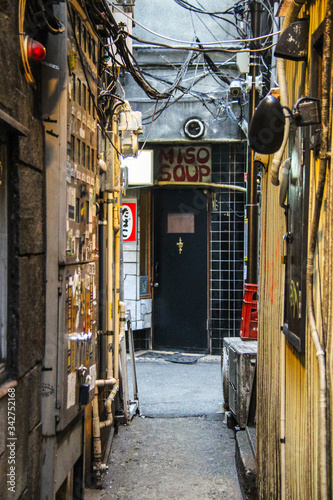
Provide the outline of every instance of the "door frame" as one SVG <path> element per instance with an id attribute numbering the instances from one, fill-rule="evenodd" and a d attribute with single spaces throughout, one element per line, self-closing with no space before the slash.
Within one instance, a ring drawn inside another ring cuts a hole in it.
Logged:
<path id="1" fill-rule="evenodd" d="M 206 236 L 206 333 L 207 331 L 206 340 L 206 347 L 203 351 L 209 354 L 211 351 L 211 345 L 210 338 L 211 334 L 210 321 L 210 291 L 209 287 L 210 281 L 210 223 L 211 201 L 211 190 L 206 188 L 192 186 L 169 186 L 171 185 L 163 187 L 159 186 L 152 188 L 151 193 L 152 194 L 151 199 L 151 286 L 152 308 L 151 339 L 150 343 L 151 345 L 151 349 L 154 349 L 155 340 L 154 336 L 155 318 L 154 319 L 155 309 L 154 305 L 155 297 L 155 289 L 154 285 L 155 281 L 155 211 L 154 207 L 155 203 L 155 193 L 158 191 L 167 189 L 171 191 L 182 189 L 186 189 L 194 191 L 202 191 L 205 195 L 207 199 L 206 210 L 206 229 L 207 227 Z"/>

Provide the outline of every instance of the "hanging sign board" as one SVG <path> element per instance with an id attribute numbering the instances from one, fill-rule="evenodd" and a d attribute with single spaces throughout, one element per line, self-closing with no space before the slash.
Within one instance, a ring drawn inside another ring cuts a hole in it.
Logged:
<path id="1" fill-rule="evenodd" d="M 136 241 L 136 222 L 137 206 L 136 202 L 122 202 L 122 217 L 123 237 L 123 241 Z"/>
<path id="2" fill-rule="evenodd" d="M 158 166 L 157 179 L 158 181 L 171 182 L 186 182 L 190 183 L 207 182 L 211 182 L 211 148 L 206 146 L 190 146 L 186 147 L 176 147 L 158 148 L 157 153 Z"/>

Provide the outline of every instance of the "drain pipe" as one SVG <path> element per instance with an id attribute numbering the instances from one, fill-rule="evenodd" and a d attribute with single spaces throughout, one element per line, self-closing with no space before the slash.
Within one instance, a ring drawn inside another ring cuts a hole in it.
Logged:
<path id="1" fill-rule="evenodd" d="M 270 171 L 271 177 L 271 181 L 275 186 L 279 186 L 279 170 L 286 145 L 289 137 L 290 125 L 290 119 L 288 107 L 288 90 L 286 76 L 286 63 L 284 58 L 277 58 L 276 61 L 277 77 L 279 85 L 280 95 L 280 101 L 286 118 L 283 141 L 281 147 L 274 155 L 272 162 Z M 295 21 L 301 8 L 305 4 L 306 0 L 293 0 L 287 12 L 282 26 L 281 33 L 291 24 Z"/>
<path id="2" fill-rule="evenodd" d="M 286 350 L 286 337 L 282 333 L 281 337 L 280 368 L 280 466 L 281 488 L 281 500 L 286 500 L 286 460 L 285 439 L 286 417 Z"/>
<path id="3" fill-rule="evenodd" d="M 112 309 L 113 305 L 113 285 L 114 281 L 113 276 L 113 262 L 114 258 L 113 247 L 114 242 L 113 225 L 114 214 L 113 205 L 114 202 L 113 197 L 113 193 L 107 193 L 107 284 L 106 282 L 107 290 L 107 310 L 106 319 L 108 338 L 107 368 L 107 378 L 109 379 L 113 377 L 113 354 L 111 333 L 113 328 L 113 313 Z"/>
<path id="4" fill-rule="evenodd" d="M 119 390 L 119 385 L 115 385 L 105 402 L 106 414 L 107 419 L 102 422 L 100 422 L 100 428 L 104 428 L 112 425 L 113 423 L 112 404 L 115 398 L 117 393 Z"/>
<path id="5" fill-rule="evenodd" d="M 328 437 L 327 398 L 326 394 L 327 390 L 326 365 L 325 348 L 321 342 L 316 322 L 313 293 L 314 283 L 313 284 L 314 265 L 321 210 L 326 177 L 328 159 L 331 155 L 328 151 L 328 144 L 330 121 L 330 116 L 331 68 L 331 61 L 333 26 L 333 2 L 329 0 L 327 4 L 323 44 L 322 94 L 322 136 L 319 154 L 319 171 L 317 189 L 314 206 L 313 214 L 310 226 L 310 231 L 307 264 L 306 290 L 307 298 L 307 311 L 312 338 L 316 351 L 318 361 L 319 375 L 319 414 L 320 418 L 319 433 L 319 469 L 320 489 L 321 499 L 324 500 L 328 498 L 328 473 L 327 469 L 328 447 Z"/>
<path id="6" fill-rule="evenodd" d="M 100 424 L 98 402 L 98 387 L 99 386 L 95 385 L 95 389 L 94 398 L 92 402 L 92 406 L 93 416 L 92 420 L 93 432 L 93 456 L 94 460 L 93 465 L 94 480 L 97 487 L 100 487 L 102 483 L 102 475 L 107 469 L 107 465 L 102 463 L 102 451 L 100 429 Z"/>

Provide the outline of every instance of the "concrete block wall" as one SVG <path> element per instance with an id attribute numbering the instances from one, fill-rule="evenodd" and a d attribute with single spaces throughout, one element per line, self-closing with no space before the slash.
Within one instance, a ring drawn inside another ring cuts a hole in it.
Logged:
<path id="1" fill-rule="evenodd" d="M 29 86 L 24 77 L 20 56 L 18 30 L 18 1 L 1 1 L 0 30 L 0 71 L 3 76 L 0 88 L 0 131 L 6 139 L 8 150 L 7 178 L 8 182 L 8 282 L 7 297 L 0 297 L 8 302 L 7 362 L 0 377 L 0 499 L 38 499 L 40 495 L 40 468 L 42 439 L 41 426 L 41 377 L 45 327 L 45 199 L 44 180 L 43 125 L 37 104 L 39 94 Z M 11 464 L 14 468 L 15 486 L 9 491 L 8 475 Z M 9 409 L 12 424 L 15 429 L 15 436 L 9 434 Z M 11 396 L 15 395 L 15 407 L 9 403 L 8 389 Z M 13 452 L 10 456 L 9 443 L 14 443 Z M 19 134 L 23 129 L 27 131 L 25 136 Z M 15 458 L 10 464 L 9 457 Z M 38 84 L 38 71 L 35 79 Z M 14 121 L 10 124 L 7 117 Z M 10 442 L 9 437 L 16 437 Z"/>

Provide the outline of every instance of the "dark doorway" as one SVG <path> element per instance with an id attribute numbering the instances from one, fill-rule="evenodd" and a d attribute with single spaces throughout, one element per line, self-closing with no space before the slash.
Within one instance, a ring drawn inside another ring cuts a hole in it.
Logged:
<path id="1" fill-rule="evenodd" d="M 154 348 L 162 348 L 204 351 L 208 351 L 207 328 L 207 198 L 204 192 L 198 189 L 186 189 L 182 190 L 168 189 L 157 189 L 154 194 L 154 333 L 153 342 Z"/>

